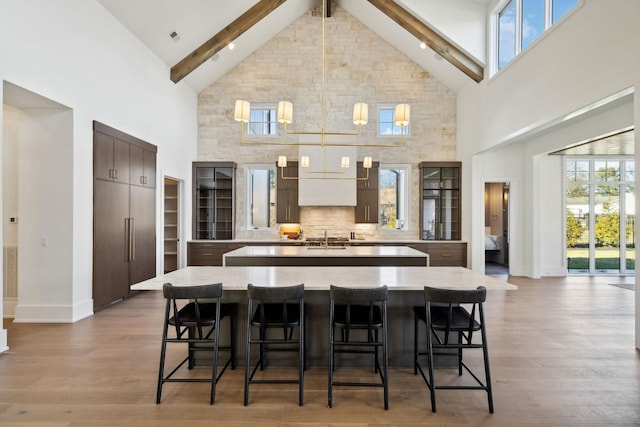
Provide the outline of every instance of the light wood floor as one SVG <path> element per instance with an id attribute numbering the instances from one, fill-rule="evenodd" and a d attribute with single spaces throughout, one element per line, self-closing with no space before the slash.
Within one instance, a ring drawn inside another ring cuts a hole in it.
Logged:
<path id="1" fill-rule="evenodd" d="M 208 384 L 167 384 L 161 405 L 155 405 L 155 391 L 161 329 L 162 298 L 159 292 L 148 291 L 73 324 L 14 324 L 6 319 L 10 350 L 0 355 L 0 426 L 173 426 L 178 425 L 201 426 L 411 426 L 426 425 L 543 426 L 640 426 L 640 356 L 634 345 L 634 292 L 607 284 L 631 279 L 587 277 L 537 280 L 509 278 L 520 287 L 518 291 L 490 291 L 487 302 L 491 365 L 494 389 L 495 414 L 488 414 L 485 393 L 476 391 L 438 391 L 438 414 L 431 413 L 423 381 L 408 368 L 395 368 L 390 373 L 390 410 L 383 411 L 381 391 L 348 389 L 334 391 L 334 408 L 327 408 L 326 370 L 318 367 L 307 370 L 304 407 L 297 406 L 296 385 L 257 385 L 252 388 L 250 406 L 243 407 L 243 370 L 227 372 L 220 382 L 215 406 L 208 405 Z"/>

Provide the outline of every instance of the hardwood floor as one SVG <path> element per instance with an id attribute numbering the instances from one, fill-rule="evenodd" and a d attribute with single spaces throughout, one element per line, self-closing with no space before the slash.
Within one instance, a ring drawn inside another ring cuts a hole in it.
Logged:
<path id="1" fill-rule="evenodd" d="M 156 426 L 188 425 L 193 426 L 403 426 L 436 425 L 529 426 L 640 426 L 640 355 L 634 346 L 634 292 L 607 283 L 631 281 L 623 278 L 581 277 L 535 280 L 511 277 L 510 281 L 520 286 L 518 291 L 490 291 L 486 305 L 490 356 L 494 390 L 495 413 L 489 415 L 485 393 L 476 391 L 441 391 L 437 393 L 438 411 L 435 415 L 430 410 L 427 391 L 420 377 L 414 376 L 411 368 L 396 368 L 390 371 L 390 409 L 383 411 L 381 390 L 334 390 L 334 408 L 327 408 L 326 369 L 311 367 L 306 374 L 304 407 L 297 406 L 296 385 L 259 385 L 252 387 L 249 407 L 243 407 L 243 369 L 227 372 L 219 383 L 216 404 L 209 407 L 207 384 L 167 384 L 161 405 L 155 405 L 155 390 L 159 356 L 163 301 L 160 292 L 145 292 L 74 324 L 14 324 L 5 318 L 10 350 L 0 355 L 0 426 L 111 426 L 115 425 Z M 435 374 L 444 380 L 449 373 L 439 369 Z M 193 375 L 207 375 L 207 369 L 195 369 Z M 482 360 L 476 357 L 471 362 L 478 365 Z"/>

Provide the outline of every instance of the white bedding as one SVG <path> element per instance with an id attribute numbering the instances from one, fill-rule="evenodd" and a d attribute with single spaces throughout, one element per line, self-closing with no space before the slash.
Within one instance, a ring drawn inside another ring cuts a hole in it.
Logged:
<path id="1" fill-rule="evenodd" d="M 502 236 L 494 235 L 485 235 L 485 250 L 500 250 L 501 248 L 501 244 Z"/>

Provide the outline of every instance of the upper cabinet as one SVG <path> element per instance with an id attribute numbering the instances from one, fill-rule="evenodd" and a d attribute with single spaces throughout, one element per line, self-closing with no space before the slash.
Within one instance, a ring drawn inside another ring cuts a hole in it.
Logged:
<path id="1" fill-rule="evenodd" d="M 109 132 L 98 125 L 94 138 L 94 174 L 95 178 L 125 183 L 129 184 L 130 172 L 130 144 L 104 132 Z"/>
<path id="2" fill-rule="evenodd" d="M 357 162 L 357 204 L 355 208 L 355 223 L 378 223 L 378 180 L 379 162 L 373 162 L 372 168 L 367 171 L 363 166 L 363 162 Z M 369 176 L 366 180 L 360 179 Z"/>
<path id="3" fill-rule="evenodd" d="M 300 219 L 299 213 L 298 196 L 299 187 L 298 186 L 298 161 L 293 161 L 288 163 L 284 169 L 276 167 L 277 179 L 276 208 L 276 223 L 299 223 Z"/>
<path id="4" fill-rule="evenodd" d="M 142 142 L 131 136 L 95 121 L 94 150 L 94 178 L 129 184 L 138 185 L 152 188 L 156 188 L 156 147 Z"/>
<path id="5" fill-rule="evenodd" d="M 193 240 L 226 240 L 234 238 L 235 196 L 235 178 L 236 164 L 232 162 L 193 162 Z"/>
<path id="6" fill-rule="evenodd" d="M 420 164 L 421 176 L 421 227 L 423 240 L 461 240 L 460 219 L 460 184 L 461 162 L 424 162 Z"/>
<path id="7" fill-rule="evenodd" d="M 155 188 L 156 184 L 156 158 L 155 153 L 140 147 L 132 146 L 130 148 L 130 183 L 134 185 L 140 185 Z"/>

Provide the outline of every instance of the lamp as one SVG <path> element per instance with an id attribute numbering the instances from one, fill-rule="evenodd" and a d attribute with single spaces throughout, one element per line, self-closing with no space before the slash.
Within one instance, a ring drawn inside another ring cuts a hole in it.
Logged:
<path id="1" fill-rule="evenodd" d="M 284 171 L 288 163 L 287 157 L 282 155 L 278 157 L 277 165 L 281 172 L 281 178 L 287 180 L 294 180 L 301 179 L 297 176 L 285 176 Z M 364 181 L 369 179 L 369 171 L 373 165 L 372 157 L 366 155 L 363 159 L 363 167 L 367 174 L 363 177 L 356 176 L 355 181 Z M 328 174 L 339 174 L 343 172 L 327 171 L 326 168 L 322 171 L 308 173 L 322 174 L 324 176 L 312 178 L 304 178 L 307 179 L 326 179 Z M 341 169 L 347 169 L 350 167 L 350 157 L 346 156 L 341 156 Z M 309 156 L 300 156 L 300 167 L 305 168 L 309 168 L 309 163 L 310 159 Z M 331 176 L 331 179 L 339 179 L 352 180 L 355 178 L 343 178 Z"/>
<path id="2" fill-rule="evenodd" d="M 410 107 L 408 104 L 399 104 L 395 106 L 394 121 L 395 125 L 402 127 L 408 126 L 409 123 Z"/>
<path id="3" fill-rule="evenodd" d="M 248 101 L 240 100 L 236 100 L 235 104 L 234 115 L 234 119 L 239 122 L 244 123 L 248 122 L 250 117 L 250 104 Z"/>
<path id="4" fill-rule="evenodd" d="M 322 113 L 321 125 L 319 131 L 299 131 L 288 129 L 287 125 L 293 124 L 293 103 L 289 101 L 279 101 L 276 113 L 276 122 L 282 124 L 284 135 L 307 135 L 318 136 L 317 140 L 313 141 L 305 138 L 304 142 L 288 139 L 277 141 L 270 140 L 254 141 L 245 140 L 245 123 L 249 122 L 251 106 L 249 102 L 244 100 L 236 100 L 233 118 L 240 123 L 240 139 L 243 144 L 315 146 L 324 147 L 334 146 L 377 147 L 399 147 L 404 145 L 405 128 L 409 126 L 410 104 L 398 104 L 394 111 L 394 121 L 396 125 L 401 127 L 400 140 L 395 142 L 355 142 L 343 138 L 338 142 L 327 143 L 325 137 L 329 135 L 334 136 L 357 136 L 361 134 L 363 126 L 369 122 L 369 106 L 363 102 L 356 102 L 353 107 L 353 123 L 358 129 L 354 131 L 327 131 L 326 126 L 326 59 L 325 36 L 325 12 L 322 16 L 322 97 L 321 101 Z M 300 160 L 300 167 L 309 168 L 309 156 L 302 156 Z M 280 156 L 278 160 L 278 165 L 283 171 L 286 166 L 286 157 Z M 349 158 L 342 157 L 341 162 L 342 169 L 349 169 Z M 369 156 L 367 171 L 367 179 L 372 162 Z M 326 174 L 339 172 L 327 172 L 326 161 L 324 171 L 318 173 Z M 323 11 L 326 10 L 326 0 L 322 0 Z"/>
<path id="5" fill-rule="evenodd" d="M 293 121 L 293 105 L 291 101 L 278 101 L 276 119 L 277 123 L 283 124 L 284 135 L 316 135 L 320 137 L 318 141 L 311 142 L 307 141 L 302 142 L 288 140 L 274 141 L 270 140 L 260 141 L 253 141 L 245 140 L 245 125 L 249 120 L 250 102 L 243 100 L 237 100 L 235 105 L 234 120 L 241 122 L 241 144 L 291 145 L 301 146 L 305 145 L 318 146 L 355 146 L 378 147 L 398 147 L 404 144 L 405 129 L 409 124 L 409 104 L 397 104 L 395 111 L 395 124 L 401 127 L 400 139 L 398 142 L 368 143 L 344 141 L 326 144 L 325 135 L 354 136 L 360 135 L 362 127 L 368 123 L 368 104 L 361 102 L 355 103 L 353 110 L 353 122 L 358 130 L 349 132 L 339 131 L 330 131 L 326 130 L 325 118 L 326 114 L 326 76 L 325 21 L 325 16 L 323 12 L 322 21 L 322 87 L 321 100 L 322 114 L 321 127 L 319 131 L 298 131 L 286 129 Z M 323 11 L 326 10 L 326 0 L 323 0 Z"/>

